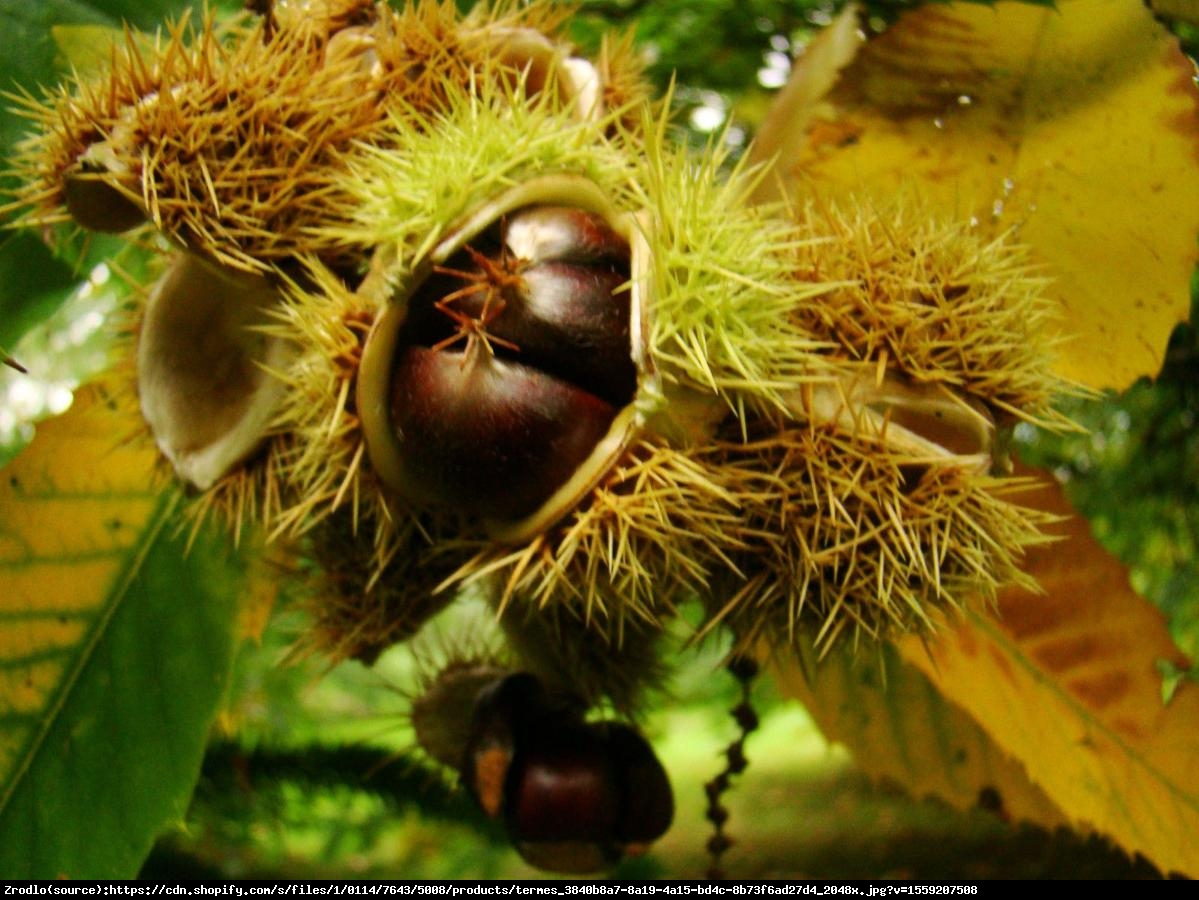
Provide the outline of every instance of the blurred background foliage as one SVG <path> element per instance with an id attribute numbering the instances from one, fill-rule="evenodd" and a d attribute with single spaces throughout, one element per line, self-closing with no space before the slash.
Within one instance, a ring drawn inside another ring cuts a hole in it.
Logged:
<path id="1" fill-rule="evenodd" d="M 535 877 L 447 777 L 414 753 L 405 704 L 429 664 L 404 647 L 391 650 L 371 670 L 351 662 L 328 672 L 319 660 L 290 658 L 290 650 L 302 624 L 285 605 L 239 662 L 236 683 L 209 752 L 188 821 L 161 841 L 142 872 L 147 877 L 382 877 L 386 878 Z M 801 709 L 781 701 L 762 678 L 753 691 L 764 725 L 749 741 L 750 769 L 735 783 L 728 829 L 737 843 L 723 861 L 728 874 L 741 877 L 1155 877 L 1152 867 L 1093 840 L 1011 825 L 981 797 L 977 811 L 963 815 L 864 781 L 841 750 L 829 747 Z M 1192 658 L 1199 650 L 1199 558 L 1199 330 L 1188 322 L 1177 327 L 1159 377 L 1141 381 L 1124 394 L 1073 405 L 1069 411 L 1087 432 L 1055 437 L 1022 426 L 1015 435 L 1022 457 L 1054 470 L 1105 545 L 1130 567 L 1136 587 L 1166 613 L 1179 646 Z M 571 22 L 572 37 L 587 50 L 609 29 L 631 30 L 660 91 L 674 83 L 679 138 L 698 144 L 721 139 L 736 153 L 747 145 L 797 54 L 840 5 L 813 0 L 583 0 Z M 725 648 L 716 643 L 688 649 L 679 635 L 678 665 L 657 709 L 644 723 L 673 779 L 677 804 L 676 825 L 647 857 L 625 862 L 615 875 L 700 877 L 706 868 L 703 784 L 721 769 L 723 748 L 737 736 L 728 712 L 737 701 L 739 685 L 719 668 Z M 120 303 L 124 286 L 109 267 L 79 268 L 89 275 L 59 288 L 71 300 L 9 351 L 39 375 L 38 381 L 0 373 L 0 461 L 28 439 L 33 420 L 65 409 L 75 382 L 104 363 L 104 316 Z M 880 30 L 909 0 L 881 0 L 870 5 L 869 26 Z M 1170 21 L 1193 56 L 1199 31 L 1186 18 Z M 1164 687 L 1184 672 L 1163 671 Z"/>

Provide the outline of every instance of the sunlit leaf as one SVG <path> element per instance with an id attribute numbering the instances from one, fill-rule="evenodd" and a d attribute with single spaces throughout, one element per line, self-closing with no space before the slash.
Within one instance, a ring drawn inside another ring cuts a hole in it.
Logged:
<path id="1" fill-rule="evenodd" d="M 1052 828 L 1067 822 L 1061 811 L 1030 781 L 1021 763 L 1007 754 L 963 710 L 950 703 L 922 672 L 903 662 L 890 646 L 881 657 L 874 651 L 841 646 L 804 672 L 792 664 L 775 669 L 781 687 L 803 703 L 828 739 L 847 746 L 858 766 L 872 777 L 902 785 L 915 797 L 933 796 L 962 811 L 982 807 L 1000 810 L 1007 817 Z"/>
<path id="2" fill-rule="evenodd" d="M 809 101 L 775 107 L 768 121 L 775 147 L 803 146 L 798 154 L 787 153 L 780 170 L 796 190 L 827 194 L 863 189 L 885 197 L 905 185 L 935 209 L 994 232 L 1013 228 L 1043 259 L 1063 309 L 1062 330 L 1068 339 L 1059 368 L 1065 376 L 1094 387 L 1121 387 L 1158 369 L 1171 327 L 1187 316 L 1199 221 L 1199 124 L 1192 65 L 1143 5 L 1122 0 L 1063 0 L 1054 11 L 1006 1 L 993 7 L 931 4 L 909 13 L 861 50 L 814 112 Z"/>
<path id="3" fill-rule="evenodd" d="M 181 819 L 196 778 L 209 726 L 224 690 L 233 654 L 239 567 L 203 535 L 187 554 L 173 527 L 172 494 L 152 487 L 153 450 L 139 444 L 118 443 L 129 425 L 92 392 L 86 392 L 68 413 L 41 426 L 33 444 L 0 474 L 0 868 L 9 878 L 132 877 L 164 825 Z"/>
<path id="4" fill-rule="evenodd" d="M 86 77 L 102 71 L 112 58 L 113 49 L 125 43 L 126 30 L 108 25 L 73 24 L 51 26 L 51 35 L 61 56 L 75 72 Z M 152 41 L 147 37 L 140 42 L 144 50 L 152 47 Z"/>
<path id="5" fill-rule="evenodd" d="M 1164 870 L 1199 875 L 1199 781 L 1199 683 L 1179 683 L 1168 703 L 1162 702 L 1161 660 L 1183 668 L 1188 663 L 1171 641 L 1162 614 L 1132 591 L 1126 570 L 1094 540 L 1084 519 L 1069 517 L 1059 526 L 1062 542 L 1031 552 L 1028 568 L 1046 590 L 1044 596 L 1011 589 L 1001 595 L 997 616 L 974 613 L 959 627 L 928 646 L 912 638 L 898 645 L 904 659 L 922 671 L 940 693 L 969 713 L 1002 749 L 1021 761 L 1033 781 L 1076 826 L 1106 834 L 1126 850 L 1139 852 Z M 1067 517 L 1071 509 L 1060 488 L 1049 486 L 1028 496 L 1037 506 Z"/>

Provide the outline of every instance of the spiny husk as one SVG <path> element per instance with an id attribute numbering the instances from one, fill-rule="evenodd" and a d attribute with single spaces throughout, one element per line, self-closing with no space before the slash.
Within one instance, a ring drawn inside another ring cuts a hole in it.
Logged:
<path id="1" fill-rule="evenodd" d="M 506 189 L 539 176 L 565 174 L 587 177 L 619 207 L 634 208 L 636 161 L 634 149 L 606 135 L 618 121 L 613 115 L 597 120 L 578 119 L 565 112 L 544 93 L 528 102 L 519 87 L 481 84 L 473 89 L 449 93 L 444 109 L 423 125 L 402 114 L 391 116 L 388 135 L 380 145 L 360 148 L 350 165 L 351 178 L 344 184 L 345 207 L 316 229 L 322 239 L 357 248 L 389 248 L 396 262 L 388 274 L 393 279 L 410 273 L 465 215 Z"/>
<path id="2" fill-rule="evenodd" d="M 637 134 L 642 127 L 644 110 L 654 108 L 654 100 L 647 74 L 643 54 L 636 48 L 634 31 L 629 30 L 621 34 L 604 34 L 594 64 L 601 80 L 603 107 L 614 114 L 621 130 L 627 134 Z"/>
<path id="3" fill-rule="evenodd" d="M 377 146 L 386 143 L 390 117 L 400 115 L 420 123 L 473 83 L 490 80 L 516 88 L 526 76 L 521 52 L 507 50 L 526 33 L 552 36 L 567 14 L 549 3 L 500 3 L 461 17 L 454 4 L 422 0 L 401 10 L 365 0 L 313 0 L 281 7 L 270 23 L 241 18 L 219 28 L 210 13 L 193 29 L 186 15 L 146 48 L 144 40 L 129 33 L 102 79 L 71 81 L 40 100 L 25 98 L 25 113 L 39 128 L 16 157 L 15 171 L 25 185 L 15 205 L 26 208 L 25 225 L 67 220 L 65 184 L 83 156 L 103 144 L 105 172 L 96 176 L 146 211 L 156 226 L 178 242 L 225 265 L 259 271 L 296 255 L 316 254 L 352 271 L 361 259 L 337 259 L 333 247 L 321 244 L 321 225 L 344 210 L 345 157 L 360 142 Z M 606 90 L 631 102 L 645 93 L 629 54 L 615 49 L 606 61 L 617 70 Z"/>
<path id="4" fill-rule="evenodd" d="M 816 198 L 794 212 L 801 233 L 813 238 L 797 245 L 796 266 L 801 279 L 820 285 L 837 284 L 815 303 L 797 305 L 793 315 L 808 332 L 831 345 L 836 361 L 875 373 L 891 371 L 918 385 L 938 385 L 981 402 L 1000 419 L 1017 419 L 1056 428 L 1070 425 L 1052 406 L 1054 398 L 1072 389 L 1052 372 L 1058 311 L 1045 292 L 1048 282 L 1029 257 L 1027 249 L 1007 235 L 984 239 L 969 224 L 943 220 L 924 211 L 919 203 L 903 195 L 885 209 L 866 203 L 836 205 Z"/>
<path id="5" fill-rule="evenodd" d="M 267 528 L 279 519 L 284 503 L 282 489 L 285 482 L 284 457 L 277 452 L 278 444 L 268 444 L 274 452 L 263 452 L 246 464 L 233 469 L 209 489 L 197 495 L 186 510 L 195 530 L 210 522 L 227 529 L 235 543 L 240 543 L 242 533 L 248 528 Z"/>
<path id="6" fill-rule="evenodd" d="M 322 230 L 326 239 L 339 238 L 349 246 L 381 241 L 394 249 L 393 279 L 411 271 L 466 213 L 507 188 L 538 176 L 557 173 L 580 174 L 596 184 L 616 208 L 643 214 L 641 225 L 653 266 L 642 276 L 653 306 L 648 344 L 657 383 L 638 399 L 648 417 L 664 408 L 666 393 L 695 391 L 718 398 L 739 414 L 786 408 L 785 395 L 798 384 L 834 378 L 819 351 L 824 347 L 793 314 L 797 304 L 813 301 L 840 285 L 803 277 L 794 262 L 795 249 L 807 239 L 774 208 L 751 207 L 747 202 L 755 184 L 753 173 L 739 167 L 728 176 L 720 151 L 696 159 L 684 150 L 667 150 L 667 120 L 644 111 L 643 142 L 606 138 L 616 119 L 597 122 L 573 121 L 545 103 L 519 103 L 512 96 L 483 91 L 482 96 L 463 92 L 431 130 L 413 128 L 401 118 L 393 119 L 394 134 L 380 148 L 365 148 L 354 165 L 355 183 L 347 186 L 349 225 L 339 225 L 340 215 Z"/>
<path id="7" fill-rule="evenodd" d="M 648 153 L 630 156 L 618 142 L 602 141 L 595 125 L 563 119 L 544 107 L 464 94 L 431 133 L 402 128 L 391 146 L 366 152 L 356 173 L 357 222 L 339 233 L 348 244 L 382 239 L 393 250 L 395 278 L 410 273 L 453 224 L 497 192 L 541 174 L 582 171 L 624 210 L 647 210 L 639 220 L 651 267 L 633 276 L 645 280 L 649 327 L 648 354 L 635 403 L 642 412 L 642 437 L 573 512 L 541 534 L 511 547 L 464 529 L 457 534 L 476 554 L 442 586 L 498 581 L 503 604 L 563 610 L 615 637 L 632 624 L 655 630 L 672 615 L 675 601 L 697 593 L 713 598 L 714 621 L 728 621 L 746 642 L 767 635 L 786 642 L 808 627 L 829 643 L 848 628 L 865 635 L 931 627 L 940 612 L 1023 579 L 1018 566 L 1023 549 L 1039 540 L 1039 520 L 1005 498 L 1007 484 L 947 450 L 921 454 L 888 438 L 887 411 L 824 422 L 805 399 L 804 385 L 838 389 L 868 376 L 943 388 L 948 402 L 974 400 L 995 414 L 1059 425 L 1049 402 L 1062 385 L 1051 375 L 1052 343 L 1043 335 L 1049 307 L 1021 250 L 1004 241 L 984 242 L 966 228 L 933 223 L 907 209 L 807 207 L 786 218 L 778 209 L 747 208 L 754 174 L 738 168 L 723 177 L 719 153 L 697 161 L 666 151 L 661 119 L 646 122 Z M 313 450 L 313 458 L 349 459 L 361 449 L 350 429 L 340 451 Z M 320 358 L 337 358 L 326 341 Z"/>
<path id="8" fill-rule="evenodd" d="M 614 469 L 583 506 L 555 528 L 520 548 L 485 547 L 455 576 L 467 583 L 483 577 L 498 577 L 504 600 L 517 599 L 541 609 L 565 604 L 581 616 L 616 634 L 623 628 L 657 624 L 672 613 L 675 602 L 708 590 L 712 563 L 732 565 L 732 554 L 749 546 L 737 509 L 740 499 L 688 453 L 661 444 L 644 442 Z"/>
<path id="9" fill-rule="evenodd" d="M 786 407 L 785 395 L 799 385 L 833 378 L 820 351 L 825 348 L 794 314 L 797 307 L 820 303 L 823 296 L 838 286 L 836 281 L 800 278 L 793 257 L 805 239 L 776 207 L 750 205 L 749 200 L 759 175 L 740 165 L 725 173 L 725 154 L 716 148 L 697 160 L 680 149 L 668 149 L 664 119 L 646 125 L 652 134 L 637 178 L 648 223 L 646 228 L 653 264 L 648 277 L 652 307 L 649 342 L 654 369 L 660 374 L 663 390 L 695 391 L 717 395 L 740 419 L 777 413 Z"/>
<path id="10" fill-rule="evenodd" d="M 315 652 L 336 661 L 351 658 L 370 664 L 387 647 L 412 638 L 423 625 L 453 599 L 453 593 L 437 590 L 440 581 L 462 561 L 437 540 L 440 536 L 415 519 L 405 520 L 397 527 L 355 518 L 347 509 L 322 521 L 304 540 L 303 604 L 310 614 L 311 624 L 298 648 L 302 652 Z M 366 534 L 371 527 L 386 532 L 383 538 Z"/>
<path id="11" fill-rule="evenodd" d="M 991 602 L 1002 585 L 1036 586 L 1019 568 L 1024 550 L 1045 540 L 1040 531 L 1052 518 L 1032 512 L 1009 499 L 1030 486 L 1028 482 L 982 475 L 952 459 L 913 458 L 889 448 L 884 440 L 842 433 L 827 427 L 806 425 L 745 442 L 737 440 L 716 444 L 709 461 L 728 485 L 745 485 L 742 513 L 746 529 L 757 536 L 746 551 L 734 555 L 736 578 L 723 571 L 711 598 L 714 604 L 707 628 L 726 621 L 745 647 L 761 641 L 778 645 L 792 643 L 802 634 L 826 649 L 846 631 L 872 638 L 909 631 L 933 631 L 943 614 L 977 601 Z"/>
<path id="12" fill-rule="evenodd" d="M 1050 402 L 1070 386 L 1053 376 L 1048 304 L 1021 248 L 1005 240 L 985 241 L 966 228 L 929 221 L 905 209 L 807 207 L 764 249 L 791 264 L 782 274 L 741 250 L 738 270 L 718 268 L 725 292 L 703 282 L 712 255 L 701 228 L 689 272 L 686 237 L 696 235 L 669 220 L 708 225 L 736 234 L 755 218 L 734 207 L 696 219 L 675 211 L 701 205 L 678 184 L 657 197 L 657 222 L 675 243 L 653 242 L 655 265 L 673 260 L 682 277 L 657 271 L 650 316 L 655 336 L 653 362 L 664 381 L 719 392 L 733 412 L 717 431 L 681 443 L 650 421 L 642 441 L 570 516 L 524 547 L 483 546 L 456 579 L 497 578 L 507 598 L 546 608 L 563 605 L 615 629 L 625 620 L 662 622 L 678 598 L 698 592 L 712 603 L 711 625 L 728 622 L 744 646 L 759 640 L 790 644 L 802 631 L 826 647 L 846 632 L 869 637 L 934 627 L 940 616 L 978 598 L 986 603 L 1004 584 L 1032 585 L 1019 567 L 1025 549 L 1040 542 L 1046 519 L 1018 505 L 1021 482 L 992 476 L 987 467 L 996 446 L 983 445 L 983 460 L 926 442 L 903 441 L 886 408 L 823 420 L 804 385 L 838 391 L 861 380 L 930 386 L 950 404 L 973 402 L 995 416 L 1063 427 Z M 777 340 L 795 339 L 800 349 L 761 355 L 756 330 L 742 333 L 732 310 L 773 295 L 785 296 L 773 311 Z"/>
<path id="13" fill-rule="evenodd" d="M 274 534 L 301 535 L 340 507 L 348 508 L 355 522 L 361 517 L 379 524 L 380 541 L 387 543 L 391 518 L 389 502 L 370 476 L 353 390 L 365 338 L 377 311 L 375 304 L 348 288 L 326 268 L 314 262 L 308 268 L 309 286 L 292 283 L 269 331 L 272 335 L 293 339 L 301 349 L 298 360 L 285 371 L 272 373 L 286 385 L 286 398 L 273 426 L 274 437 L 265 452 L 285 475 L 284 500 L 265 523 Z"/>
<path id="14" fill-rule="evenodd" d="M 76 76 L 37 97 L 27 94 L 17 98 L 18 112 L 36 125 L 34 131 L 18 146 L 13 161 L 13 175 L 20 180 L 15 205 L 25 210 L 18 224 L 33 226 L 69 221 L 65 197 L 66 178 L 91 145 L 116 141 L 126 115 L 131 115 L 143 98 L 157 96 L 174 84 L 184 82 L 218 64 L 224 43 L 242 40 L 249 30 L 245 17 L 218 26 L 214 14 L 206 13 L 198 29 L 192 30 L 188 13 L 149 40 L 127 29 L 123 43 L 113 44 L 111 65 L 101 77 Z M 124 155 L 119 164 L 109 166 L 108 184 L 139 205 L 144 200 L 136 168 L 140 168 L 140 154 L 127 145 L 113 152 Z"/>
<path id="15" fill-rule="evenodd" d="M 395 119 L 389 150 L 364 148 L 356 166 L 356 178 L 348 188 L 359 223 L 326 226 L 325 236 L 362 255 L 374 247 L 390 263 L 387 273 L 376 273 L 365 288 L 353 291 L 319 260 L 309 259 L 304 275 L 291 284 L 271 334 L 295 340 L 302 353 L 293 366 L 276 374 L 289 388 L 273 430 L 282 436 L 266 452 L 284 458 L 290 498 L 270 525 L 278 533 L 302 533 L 343 505 L 382 523 L 394 501 L 372 473 L 355 404 L 355 384 L 364 340 L 373 322 L 390 301 L 390 281 L 417 266 L 442 235 L 472 207 L 505 186 L 545 174 L 586 172 L 612 195 L 628 200 L 632 167 L 629 156 L 603 138 L 607 122 L 580 122 L 542 102 L 517 104 L 507 90 L 460 94 L 432 132 L 412 126 L 405 118 Z"/>

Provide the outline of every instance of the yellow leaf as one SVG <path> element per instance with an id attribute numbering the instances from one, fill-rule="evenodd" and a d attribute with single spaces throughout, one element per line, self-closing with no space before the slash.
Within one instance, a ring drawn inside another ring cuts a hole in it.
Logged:
<path id="1" fill-rule="evenodd" d="M 86 643 L 101 631 L 115 585 L 128 574 L 130 558 L 161 511 L 162 494 L 151 486 L 155 455 L 149 446 L 117 445 L 115 436 L 128 427 L 91 394 L 84 393 L 70 412 L 40 425 L 34 444 L 0 473 L 0 611 L 0 723 L 0 784 L 9 784 L 15 766 L 28 759 L 52 717 L 50 712 L 69 688 L 86 658 Z"/>
<path id="2" fill-rule="evenodd" d="M 773 113 L 764 120 L 749 151 L 750 163 L 757 165 L 776 159 L 791 160 L 801 153 L 814 122 L 832 110 L 825 107 L 825 99 L 835 85 L 841 70 L 853 60 L 860 48 L 862 39 L 857 25 L 858 11 L 856 4 L 849 3 L 834 20 L 815 37 L 795 63 L 790 77 L 776 99 Z M 767 178 L 756 188 L 755 199 L 767 201 L 779 185 Z"/>
<path id="3" fill-rule="evenodd" d="M 1018 3 L 929 5 L 911 13 L 863 47 L 813 114 L 810 98 L 790 102 L 785 95 L 768 118 L 772 146 L 784 150 L 780 173 L 795 191 L 894 193 L 902 184 L 912 188 L 930 208 L 997 232 L 1013 227 L 1044 261 L 1063 309 L 1061 375 L 1095 388 L 1124 387 L 1141 375 L 1157 373 L 1170 329 L 1187 315 L 1199 220 L 1199 129 L 1192 65 L 1142 4 L 1119 0 L 1065 0 L 1053 11 Z"/>
<path id="4" fill-rule="evenodd" d="M 77 73 L 86 76 L 103 72 L 112 61 L 113 50 L 122 46 L 129 40 L 148 57 L 153 56 L 154 36 L 105 25 L 72 24 L 50 26 L 50 34 L 63 60 Z"/>
<path id="5" fill-rule="evenodd" d="M 1169 637 L 1163 616 L 1130 588 L 1126 569 L 1095 541 L 1085 520 L 1070 516 L 1071 508 L 1058 486 L 1048 486 L 1028 497 L 1030 504 L 1068 518 L 1059 526 L 1062 542 L 1030 552 L 1028 569 L 1046 590 L 1043 596 L 1013 589 L 1001 594 L 997 617 L 976 613 L 927 648 L 915 638 L 899 643 L 901 656 L 924 673 L 937 691 L 969 713 L 1003 750 L 1022 761 L 1031 778 L 1074 825 L 1104 833 L 1128 851 L 1139 852 L 1164 870 L 1199 875 L 1199 687 L 1194 681 L 1180 685 L 1168 704 L 1163 704 L 1158 661 L 1188 665 Z"/>
<path id="6" fill-rule="evenodd" d="M 1150 0 L 1149 7 L 1158 15 L 1170 20 L 1182 21 L 1192 25 L 1199 25 L 1199 0 Z"/>
<path id="7" fill-rule="evenodd" d="M 961 811 L 998 804 L 1004 815 L 1016 821 L 1029 821 L 1049 829 L 1065 824 L 1066 818 L 1047 796 L 1030 781 L 1022 765 L 998 747 L 964 711 L 948 702 L 921 672 L 902 661 L 890 647 L 884 657 L 840 645 L 818 663 L 810 662 L 805 676 L 793 663 L 776 669 L 776 679 L 784 691 L 804 704 L 827 738 L 848 747 L 857 765 L 872 778 L 898 783 L 916 797 L 935 796 Z"/>

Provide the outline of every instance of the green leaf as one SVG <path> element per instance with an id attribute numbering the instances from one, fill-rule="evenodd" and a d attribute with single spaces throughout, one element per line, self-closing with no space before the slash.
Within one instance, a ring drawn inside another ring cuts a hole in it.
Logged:
<path id="1" fill-rule="evenodd" d="M 174 494 L 150 486 L 155 451 L 144 442 L 119 441 L 129 424 L 126 416 L 88 391 L 67 414 L 40 427 L 33 445 L 0 475 L 0 868 L 9 878 L 117 878 L 134 876 L 156 837 L 168 824 L 181 820 L 196 780 L 208 732 L 224 694 L 234 653 L 240 568 L 213 539 L 201 534 L 188 552 L 173 524 Z"/>
<path id="2" fill-rule="evenodd" d="M 34 235 L 27 233 L 10 233 L 0 240 L 0 348 L 12 348 L 24 332 L 50 315 L 68 297 L 76 282 L 75 275 L 65 263 L 55 258 L 49 249 Z"/>

